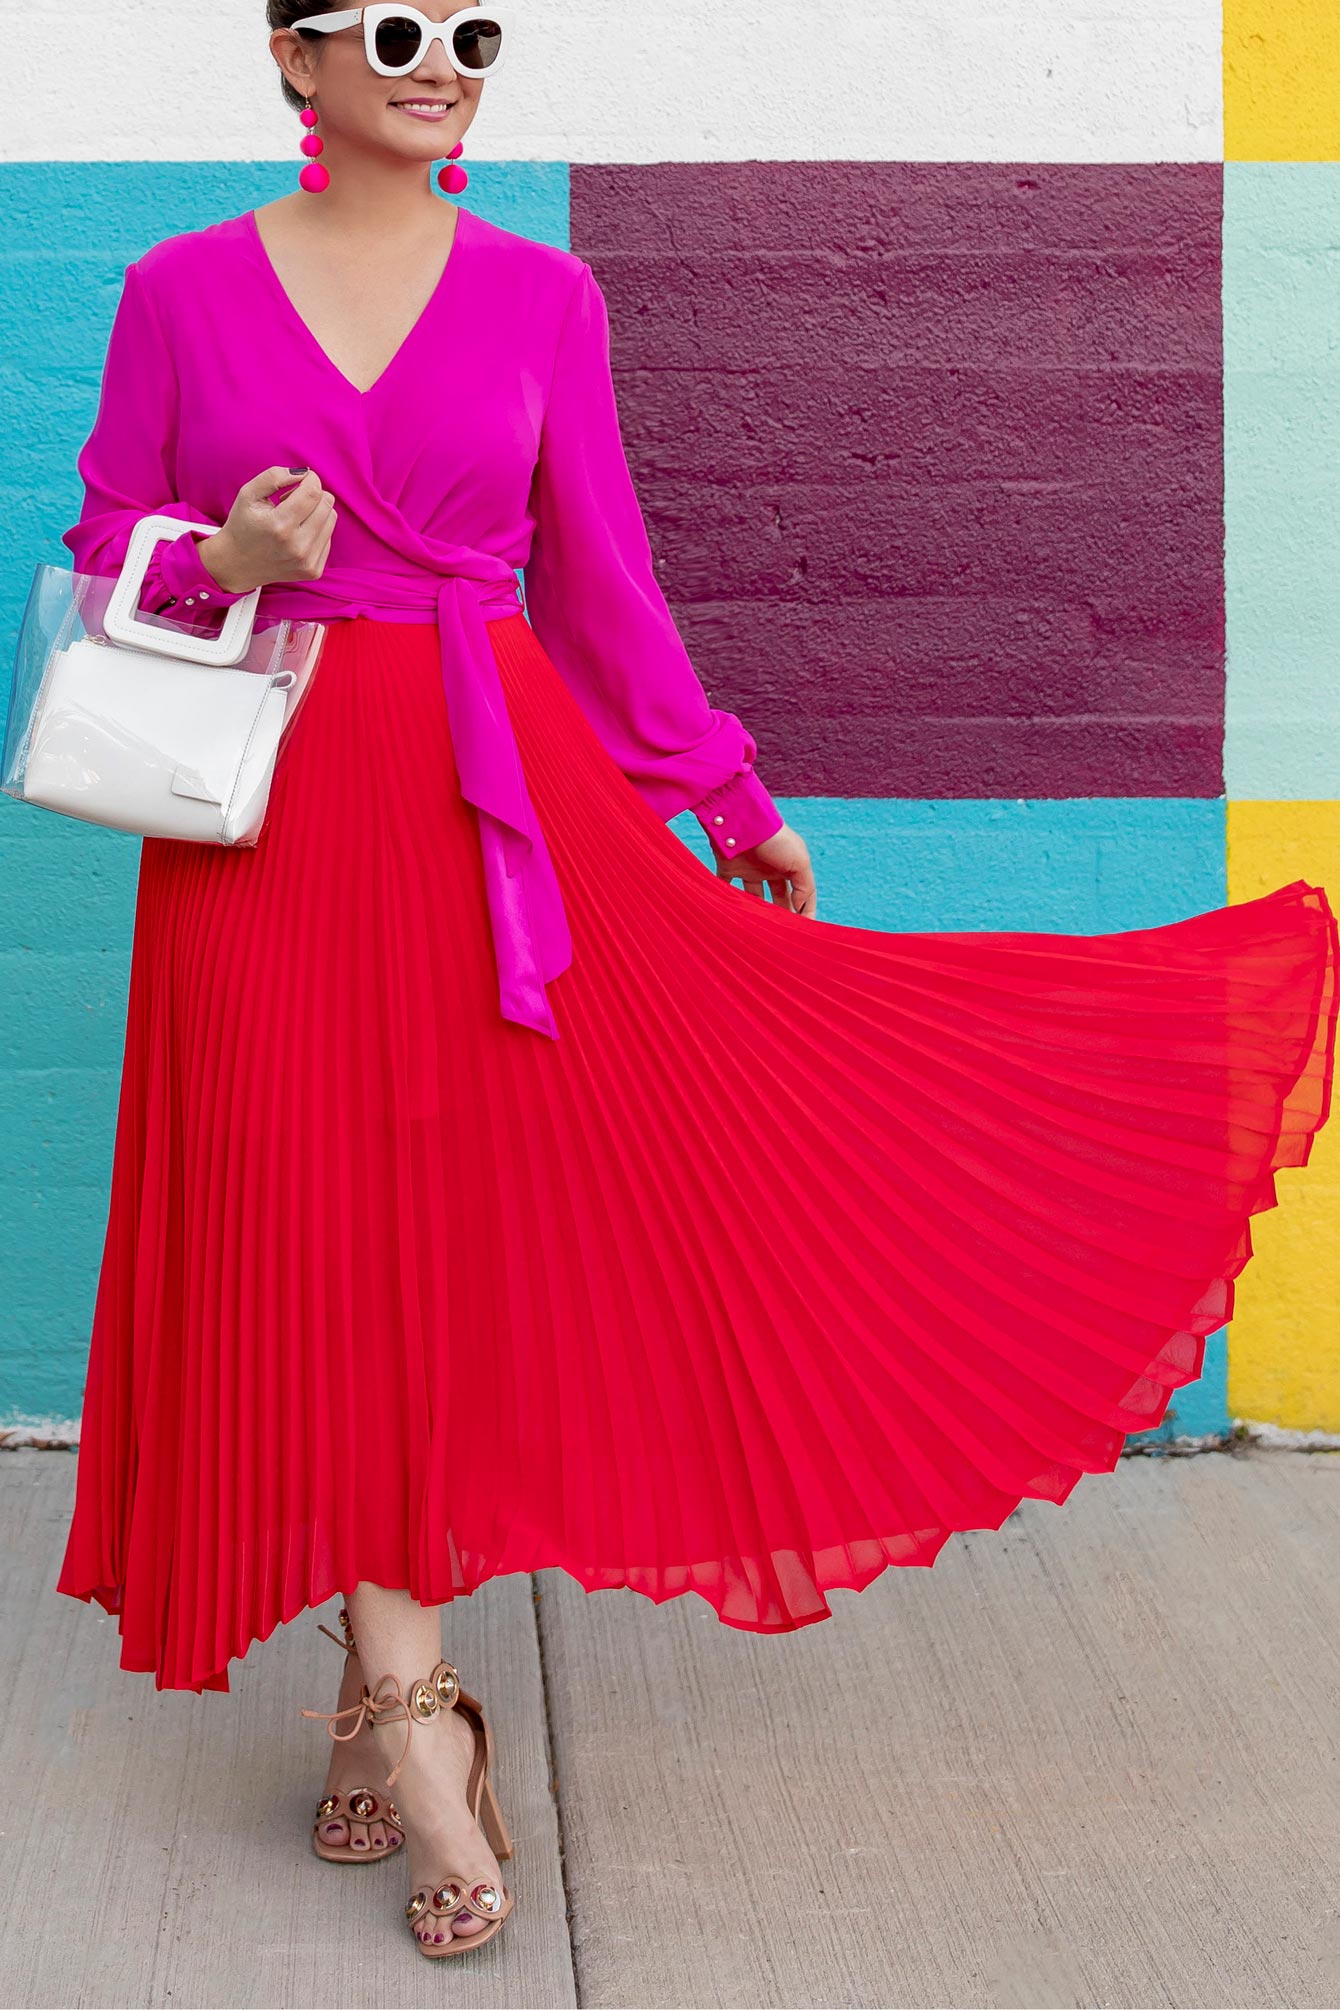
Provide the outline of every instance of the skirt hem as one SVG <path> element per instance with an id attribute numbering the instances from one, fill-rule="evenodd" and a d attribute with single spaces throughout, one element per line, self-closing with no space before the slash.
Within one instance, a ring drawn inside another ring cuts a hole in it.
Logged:
<path id="1" fill-rule="evenodd" d="M 609 1590 L 628 1590 L 658 1606 L 688 1596 L 700 1596 L 723 1624 L 735 1630 L 763 1635 L 783 1635 L 834 1617 L 827 1594 L 844 1591 L 857 1595 L 892 1568 L 931 1568 L 953 1534 L 997 1532 L 1028 1499 L 1061 1507 L 1083 1476 L 1114 1471 L 1126 1448 L 1120 1444 L 1112 1459 L 1085 1465 L 1064 1476 L 1059 1488 L 1022 1494 L 997 1517 L 920 1531 L 915 1553 L 903 1556 L 884 1555 L 881 1560 L 846 1577 L 827 1580 L 819 1569 L 813 1575 L 821 1600 L 813 1611 L 774 1621 L 728 1616 L 699 1585 L 684 1584 L 671 1589 L 653 1589 L 625 1573 L 598 1573 L 552 1554 L 509 1569 L 484 1572 L 464 1587 L 421 1595 L 401 1573 L 394 1584 L 364 1572 L 336 1573 L 331 1582 L 282 1607 L 264 1627 L 239 1640 L 220 1667 L 180 1680 L 167 1680 L 155 1661 L 124 1647 L 119 1665 L 123 1672 L 154 1674 L 156 1690 L 231 1693 L 230 1667 L 243 1661 L 253 1645 L 262 1644 L 276 1631 L 366 1581 L 387 1589 L 405 1591 L 424 1608 L 445 1608 L 502 1579 L 557 1569 L 589 1596 Z M 59 1594 L 102 1607 L 111 1617 L 121 1618 L 123 1586 L 82 1587 L 63 1578 L 56 1588 Z M 1203 1338 L 1195 1370 L 1165 1389 L 1164 1399 L 1146 1430 L 1162 1425 L 1175 1390 L 1197 1380 L 1203 1364 Z M 881 1548 L 907 1543 L 905 1532 L 896 1537 L 867 1539 Z"/>

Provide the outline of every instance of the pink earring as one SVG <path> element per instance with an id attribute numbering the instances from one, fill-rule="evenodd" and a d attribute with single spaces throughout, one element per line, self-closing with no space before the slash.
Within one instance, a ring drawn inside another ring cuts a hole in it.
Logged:
<path id="1" fill-rule="evenodd" d="M 299 150 L 308 157 L 307 164 L 302 167 L 298 179 L 301 187 L 310 192 L 319 192 L 328 187 L 330 180 L 329 171 L 315 158 L 323 152 L 324 144 L 322 139 L 310 130 L 317 123 L 318 113 L 312 108 L 310 98 L 307 98 L 305 108 L 299 115 L 303 126 L 309 129 L 301 141 Z"/>
<path id="2" fill-rule="evenodd" d="M 458 141 L 446 158 L 448 163 L 438 173 L 437 180 L 440 187 L 449 194 L 459 193 L 467 187 L 469 178 L 465 170 L 454 164 L 463 151 L 463 144 Z"/>

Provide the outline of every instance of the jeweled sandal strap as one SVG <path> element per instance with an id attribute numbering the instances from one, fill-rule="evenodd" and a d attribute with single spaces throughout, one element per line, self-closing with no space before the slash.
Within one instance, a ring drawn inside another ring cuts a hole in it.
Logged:
<path id="1" fill-rule="evenodd" d="M 457 1670 L 449 1662 L 438 1660 L 426 1681 L 415 1683 L 410 1696 L 411 1706 L 418 1717 L 425 1720 L 435 1715 L 440 1708 L 453 1708 L 461 1694 L 461 1686 Z"/>
<path id="2" fill-rule="evenodd" d="M 317 1807 L 317 1819 L 339 1816 L 341 1799 L 347 1799 L 350 1816 L 361 1821 L 372 1821 L 380 1815 L 398 1827 L 403 1826 L 393 1802 L 388 1799 L 383 1806 L 367 1788 L 348 1790 L 334 1790 L 323 1796 Z"/>
<path id="3" fill-rule="evenodd" d="M 450 1875 L 436 1886 L 423 1886 L 414 1892 L 405 1907 L 406 1917 L 412 1922 L 426 1910 L 435 1917 L 454 1915 L 464 1910 L 486 1920 L 496 1919 L 506 1906 L 506 1894 L 501 1886 L 486 1879 L 477 1879 L 472 1882 Z"/>
<path id="4" fill-rule="evenodd" d="M 406 1739 L 399 1758 L 386 1783 L 388 1787 L 393 1786 L 406 1758 L 414 1723 L 428 1721 L 442 1709 L 453 1707 L 462 1692 L 458 1673 L 452 1664 L 440 1659 L 434 1666 L 428 1679 L 413 1682 L 408 1698 L 402 1694 L 397 1679 L 390 1675 L 384 1676 L 377 1689 L 385 1682 L 390 1682 L 394 1694 L 387 1700 L 380 1700 L 374 1688 L 368 1704 L 369 1714 L 375 1722 L 385 1717 L 394 1722 L 396 1710 L 403 1712 L 406 1725 Z"/>
<path id="5" fill-rule="evenodd" d="M 330 1736 L 346 1741 L 354 1738 L 366 1722 L 397 1721 L 397 1713 L 403 1713 L 406 1726 L 406 1739 L 399 1758 L 386 1780 L 387 1789 L 393 1786 L 407 1755 L 414 1722 L 430 1720 L 442 1707 L 453 1707 L 461 1691 L 458 1673 L 452 1664 L 438 1660 L 428 1679 L 414 1682 L 408 1699 L 403 1694 L 397 1677 L 389 1672 L 383 1675 L 371 1692 L 364 1683 L 358 1702 L 332 1713 L 301 1709 L 301 1715 L 326 1720 Z M 340 1732 L 335 1729 L 337 1721 L 350 1715 L 357 1720 L 348 1732 Z M 389 1685 L 390 1695 L 382 1696 L 379 1692 Z"/>

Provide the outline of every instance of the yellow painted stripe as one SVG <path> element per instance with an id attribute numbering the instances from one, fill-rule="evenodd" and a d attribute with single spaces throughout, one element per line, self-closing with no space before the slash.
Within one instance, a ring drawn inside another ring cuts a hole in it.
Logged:
<path id="1" fill-rule="evenodd" d="M 1226 160 L 1315 161 L 1340 159 L 1340 7 L 1335 0 L 1224 0 L 1224 131 Z"/>
<path id="2" fill-rule="evenodd" d="M 1340 1087 L 1329 1119 L 1315 1138 L 1307 1166 L 1283 1168 L 1275 1179 L 1280 1206 L 1251 1218 L 1253 1257 L 1239 1278 L 1228 1340 L 1228 1406 L 1231 1415 L 1302 1430 L 1340 1431 Z M 1230 902 L 1250 899 L 1299 878 L 1324 887 L 1340 913 L 1340 801 L 1231 801 L 1227 803 L 1227 883 Z"/>

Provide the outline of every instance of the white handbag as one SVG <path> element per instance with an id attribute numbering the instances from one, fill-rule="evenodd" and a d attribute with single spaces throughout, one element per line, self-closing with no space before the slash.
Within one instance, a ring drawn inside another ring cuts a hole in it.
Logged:
<path id="1" fill-rule="evenodd" d="M 282 620 L 255 630 L 259 588 L 228 607 L 218 633 L 194 634 L 166 614 L 145 617 L 137 607 L 146 570 L 157 542 L 176 539 L 186 528 L 208 537 L 218 527 L 154 513 L 135 525 L 121 571 L 113 580 L 43 564 L 36 568 L 17 645 L 0 787 L 17 799 L 86 821 L 144 835 L 241 846 L 256 844 L 263 826 L 276 762 L 318 665 L 325 623 Z"/>

